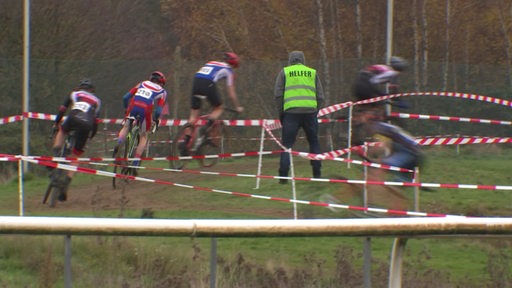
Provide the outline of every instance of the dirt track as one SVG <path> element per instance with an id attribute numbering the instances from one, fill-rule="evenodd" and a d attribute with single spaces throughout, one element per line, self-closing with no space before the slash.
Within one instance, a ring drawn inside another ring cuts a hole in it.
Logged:
<path id="1" fill-rule="evenodd" d="M 72 182 L 68 193 L 68 200 L 64 202 L 58 202 L 57 207 L 52 210 L 58 213 L 78 213 L 82 211 L 86 213 L 95 212 L 99 214 L 109 213 L 105 211 L 115 211 L 120 214 L 122 209 L 139 211 L 150 210 L 154 211 L 163 210 L 176 210 L 221 211 L 225 213 L 247 213 L 247 206 L 232 205 L 219 207 L 220 204 L 205 203 L 203 198 L 214 194 L 189 188 L 183 188 L 167 184 L 132 181 L 126 183 L 118 179 L 117 189 L 112 189 L 112 177 L 92 176 L 92 183 L 81 184 Z M 139 177 L 180 184 L 193 185 L 200 178 L 213 177 L 195 174 L 148 170 L 139 171 Z M 218 165 L 208 169 L 204 169 L 200 171 L 222 171 L 226 169 L 233 173 L 244 173 L 253 174 L 255 170 L 254 164 L 233 162 L 228 165 Z M 290 217 L 289 209 L 282 210 L 262 207 L 251 207 L 251 213 L 264 216 L 280 218 Z M 51 208 L 41 204 L 41 198 L 27 198 L 25 202 L 26 210 L 36 213 L 40 212 L 47 213 Z M 251 181 L 248 185 L 253 188 L 255 179 L 251 178 L 246 181 Z M 235 196 L 223 195 L 223 197 L 241 198 Z M 242 197 L 246 201 L 262 201 L 249 199 Z M 259 189 L 249 193 L 259 194 Z M 227 182 L 232 177 L 226 177 Z M 221 189 L 223 187 L 210 187 Z"/>

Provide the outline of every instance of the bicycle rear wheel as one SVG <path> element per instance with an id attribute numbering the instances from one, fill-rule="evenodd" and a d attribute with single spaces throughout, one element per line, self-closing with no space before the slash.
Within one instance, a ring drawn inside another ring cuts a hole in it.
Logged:
<path id="1" fill-rule="evenodd" d="M 63 171 L 60 169 L 56 168 L 52 173 L 50 177 L 50 183 L 49 183 L 43 198 L 42 203 L 45 204 L 48 202 L 49 207 L 52 208 L 56 207 L 56 203 L 60 192 L 60 189 L 54 185 L 58 178 L 60 178 Z"/>
<path id="2" fill-rule="evenodd" d="M 188 160 L 178 159 L 182 156 L 187 156 L 191 153 L 185 140 L 186 133 L 186 129 L 192 129 L 191 125 L 186 125 L 178 131 L 178 133 L 171 143 L 169 156 L 171 157 L 169 161 L 170 168 L 175 169 L 183 169 L 185 166 Z M 188 141 L 192 142 L 192 139 Z"/>
<path id="3" fill-rule="evenodd" d="M 68 173 L 64 170 L 57 168 L 53 168 L 50 175 L 50 182 L 48 185 L 42 200 L 42 204 L 46 204 L 48 202 L 49 207 L 53 208 L 56 207 L 56 203 L 60 195 L 66 192 L 62 189 L 66 189 L 57 184 L 64 182 L 64 177 L 66 177 Z M 73 129 L 67 136 L 61 149 L 57 157 L 68 157 L 71 153 L 71 151 L 75 144 L 75 132 Z"/>
<path id="4" fill-rule="evenodd" d="M 208 134 L 205 140 L 198 148 L 196 154 L 202 156 L 207 156 L 199 159 L 201 166 L 206 167 L 210 167 L 214 165 L 218 162 L 219 158 L 219 154 L 225 153 L 228 142 L 227 132 L 222 122 L 218 122 L 220 123 L 215 123 L 207 133 Z"/>
<path id="5" fill-rule="evenodd" d="M 128 153 L 128 142 L 126 141 L 122 144 L 115 147 L 118 147 L 114 149 L 113 158 L 115 158 L 114 163 L 114 174 L 124 174 L 123 171 L 128 164 L 128 161 L 126 160 Z M 116 188 L 116 184 L 117 178 L 115 175 L 112 180 L 112 184 L 114 189 Z"/>
<path id="6" fill-rule="evenodd" d="M 125 153 L 125 158 L 134 158 L 136 153 L 136 150 L 138 146 L 140 139 L 140 135 L 136 132 L 130 132 L 132 133 L 129 138 L 130 139 L 126 142 Z M 127 176 L 137 176 L 138 172 L 137 173 L 137 168 L 133 168 L 134 164 L 132 160 L 127 160 L 125 166 L 121 166 L 121 170 L 120 173 Z M 123 179 L 126 183 L 130 180 L 127 178 L 123 178 Z"/>

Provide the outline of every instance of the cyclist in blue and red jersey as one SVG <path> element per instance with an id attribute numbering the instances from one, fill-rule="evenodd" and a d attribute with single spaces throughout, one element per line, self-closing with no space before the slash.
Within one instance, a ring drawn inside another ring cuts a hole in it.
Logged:
<path id="1" fill-rule="evenodd" d="M 97 96 L 93 94 L 95 88 L 91 80 L 87 79 L 80 80 L 78 88 L 74 89 L 59 108 L 57 116 L 55 120 L 54 129 L 58 130 L 52 148 L 52 152 L 54 156 L 58 156 L 64 143 L 66 135 L 72 131 L 75 131 L 75 143 L 70 156 L 73 157 L 80 157 L 84 152 L 84 148 L 87 142 L 88 138 L 92 139 L 96 133 L 98 124 L 97 121 L 101 106 L 101 101 Z M 59 201 L 65 201 L 67 198 L 67 189 L 75 172 L 69 170 L 63 182 L 58 184 L 62 186 L 61 192 L 59 196 Z M 70 111 L 64 122 L 61 124 L 64 115 L 69 108 Z M 75 161 L 70 164 L 77 166 Z"/>
<path id="2" fill-rule="evenodd" d="M 135 157 L 140 158 L 147 144 L 147 131 L 150 131 L 152 125 L 158 126 L 161 113 L 166 102 L 167 92 L 163 87 L 166 83 L 166 79 L 163 73 L 158 71 L 155 71 L 151 73 L 149 80 L 142 81 L 132 88 L 128 93 L 123 96 L 123 103 L 125 110 L 125 120 L 129 117 L 135 117 L 140 119 L 140 137 L 138 146 L 136 150 Z M 119 145 L 125 141 L 129 126 L 128 121 L 125 121 L 122 129 L 120 130 L 118 138 L 118 143 L 114 149 L 114 156 L 118 149 Z M 134 161 L 133 165 L 138 166 L 141 161 Z"/>
<path id="3" fill-rule="evenodd" d="M 189 119 L 188 118 L 189 123 L 195 123 L 199 116 L 202 99 L 207 99 L 213 109 L 208 117 L 209 121 L 208 125 L 220 117 L 223 112 L 223 102 L 217 88 L 217 82 L 220 80 L 225 79 L 229 97 L 235 108 L 239 113 L 243 112 L 243 108 L 239 103 L 235 89 L 235 76 L 234 69 L 238 68 L 240 61 L 237 54 L 230 52 L 224 52 L 224 61 L 209 61 L 196 72 L 194 76 L 191 97 L 191 109 Z M 190 138 L 191 129 L 188 129 L 185 141 L 188 142 Z"/>

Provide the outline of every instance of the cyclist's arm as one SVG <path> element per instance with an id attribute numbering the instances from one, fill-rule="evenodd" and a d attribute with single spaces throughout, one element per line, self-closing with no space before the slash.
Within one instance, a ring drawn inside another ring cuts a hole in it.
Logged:
<path id="1" fill-rule="evenodd" d="M 243 112 L 243 107 L 240 106 L 237 95 L 235 91 L 235 88 L 234 83 L 233 85 L 229 85 L 227 86 L 228 94 L 234 106 L 235 107 L 236 107 L 237 112 Z"/>
<path id="2" fill-rule="evenodd" d="M 127 109 L 130 101 L 132 98 L 134 94 L 134 92 L 133 94 L 131 90 L 130 91 L 126 93 L 123 97 L 123 105 L 124 109 Z"/>
<path id="3" fill-rule="evenodd" d="M 71 105 L 72 101 L 72 100 L 69 96 L 60 107 L 59 107 L 57 116 L 55 120 L 55 125 L 58 125 L 62 119 L 69 106 Z"/>

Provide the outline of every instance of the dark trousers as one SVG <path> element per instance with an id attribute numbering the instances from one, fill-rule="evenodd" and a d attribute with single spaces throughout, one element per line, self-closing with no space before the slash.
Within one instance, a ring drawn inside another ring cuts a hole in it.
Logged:
<path id="1" fill-rule="evenodd" d="M 311 113 L 296 114 L 284 112 L 282 118 L 282 144 L 287 148 L 292 148 L 296 140 L 296 138 L 300 128 L 305 132 L 306 138 L 309 144 L 309 153 L 318 154 L 321 152 L 320 144 L 318 138 L 318 123 L 317 112 Z M 279 176 L 287 177 L 290 169 L 290 157 L 288 152 L 282 152 L 280 159 Z M 313 177 L 317 178 L 321 177 L 321 160 L 311 160 L 310 162 L 312 167 Z"/>

